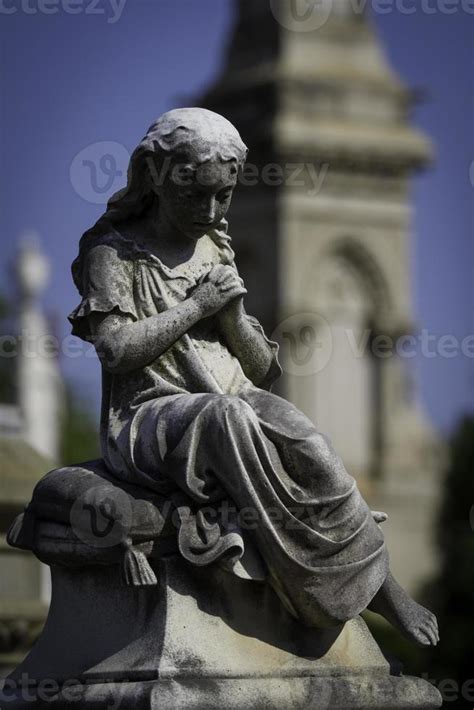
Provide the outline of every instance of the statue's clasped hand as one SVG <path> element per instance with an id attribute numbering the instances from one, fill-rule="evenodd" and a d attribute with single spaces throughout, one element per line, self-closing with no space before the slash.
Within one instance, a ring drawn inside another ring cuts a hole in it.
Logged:
<path id="1" fill-rule="evenodd" d="M 220 264 L 213 267 L 193 292 L 192 297 L 199 307 L 203 317 L 208 317 L 217 313 L 238 299 L 240 301 L 242 296 L 247 293 L 242 280 L 237 273 L 232 267 Z"/>

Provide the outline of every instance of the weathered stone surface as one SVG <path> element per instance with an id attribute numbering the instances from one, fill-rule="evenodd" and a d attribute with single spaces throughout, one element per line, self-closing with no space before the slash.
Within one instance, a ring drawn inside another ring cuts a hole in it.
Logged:
<path id="1" fill-rule="evenodd" d="M 119 708 L 182 710 L 269 708 L 273 710 L 341 708 L 435 708 L 440 706 L 438 692 L 425 682 L 401 676 L 389 664 L 360 617 L 332 630 L 314 630 L 301 625 L 285 610 L 268 584 L 239 580 L 219 569 L 197 571 L 176 556 L 154 563 L 160 588 L 133 590 L 120 586 L 117 573 L 108 568 L 92 568 L 74 571 L 58 568 L 53 569 L 53 599 L 50 615 L 43 635 L 26 660 L 10 677 L 10 686 L 3 691 L 11 708 Z M 39 697 L 35 704 L 22 698 L 19 690 L 17 701 L 11 702 L 10 687 L 21 682 L 31 681 L 30 694 L 36 684 Z M 54 699 L 54 681 L 70 685 L 63 695 Z M 82 685 L 71 685 L 73 680 L 81 681 Z"/>

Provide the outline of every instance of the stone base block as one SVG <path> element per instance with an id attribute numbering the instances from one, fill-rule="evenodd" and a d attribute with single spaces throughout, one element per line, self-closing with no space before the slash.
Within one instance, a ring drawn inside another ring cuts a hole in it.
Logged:
<path id="1" fill-rule="evenodd" d="M 76 710 L 83 709 L 159 710 L 307 710 L 380 708 L 433 709 L 441 706 L 441 697 L 431 685 L 418 679 L 403 677 L 386 659 L 360 617 L 336 629 L 316 630 L 301 625 L 288 613 L 268 584 L 241 580 L 219 569 L 196 570 L 174 556 L 153 564 L 160 586 L 134 589 L 121 587 L 117 570 L 111 567 L 74 570 L 54 567 L 52 606 L 43 634 L 23 664 L 7 679 L 0 705 L 15 710 Z"/>
<path id="2" fill-rule="evenodd" d="M 234 679 L 200 678 L 172 679 L 153 682 L 106 683 L 70 686 L 63 694 L 55 695 L 48 691 L 41 693 L 42 700 L 31 694 L 32 700 L 19 696 L 4 706 L 22 710 L 81 710 L 86 708 L 90 710 L 230 710 L 402 710 L 423 709 L 429 710 L 440 707 L 440 701 L 436 690 L 419 679 L 405 677 L 393 678 L 369 676 L 352 676 L 272 678 L 238 678 Z"/>

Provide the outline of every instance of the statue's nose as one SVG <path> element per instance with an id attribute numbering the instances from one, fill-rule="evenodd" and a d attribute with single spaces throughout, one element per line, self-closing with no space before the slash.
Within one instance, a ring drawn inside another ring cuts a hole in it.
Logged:
<path id="1" fill-rule="evenodd" d="M 216 215 L 216 201 L 214 197 L 213 197 L 203 205 L 203 208 L 201 214 L 201 221 L 204 223 L 211 223 L 215 221 Z"/>

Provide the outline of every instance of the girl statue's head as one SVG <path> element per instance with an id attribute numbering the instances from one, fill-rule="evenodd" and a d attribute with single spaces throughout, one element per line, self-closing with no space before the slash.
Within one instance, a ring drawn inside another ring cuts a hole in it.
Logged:
<path id="1" fill-rule="evenodd" d="M 121 223 L 144 217 L 160 215 L 181 234 L 194 240 L 209 232 L 225 241 L 230 259 L 233 253 L 223 235 L 226 230 L 225 216 L 228 210 L 239 173 L 245 162 L 247 149 L 235 127 L 223 117 L 213 112 L 199 108 L 185 108 L 168 112 L 152 124 L 144 138 L 132 154 L 128 171 L 126 187 L 117 193 L 109 200 L 106 211 L 93 227 L 85 232 L 81 240 L 79 254 L 72 266 L 73 279 L 81 292 L 82 286 L 82 272 L 85 253 L 96 243 L 94 237 L 99 237 Z"/>
<path id="2" fill-rule="evenodd" d="M 127 186 L 110 199 L 107 210 L 98 225 L 104 220 L 116 223 L 132 218 L 140 217 L 157 205 L 160 212 L 180 233 L 194 239 L 198 238 L 218 225 L 224 219 L 230 204 L 234 187 L 248 151 L 237 130 L 227 119 L 211 111 L 199 108 L 185 108 L 168 112 L 152 124 L 144 138 L 132 154 L 128 174 Z"/>

